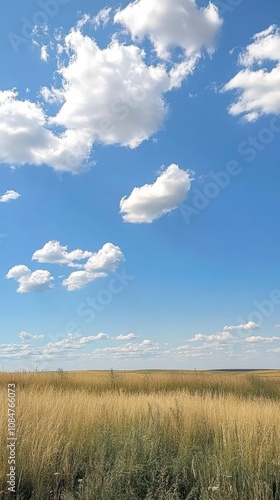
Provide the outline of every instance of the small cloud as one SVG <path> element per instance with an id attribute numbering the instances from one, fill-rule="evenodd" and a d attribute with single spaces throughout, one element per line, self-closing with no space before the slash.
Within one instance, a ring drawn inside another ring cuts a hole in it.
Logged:
<path id="1" fill-rule="evenodd" d="M 0 202 L 3 203 L 9 202 L 9 201 L 18 199 L 21 195 L 17 192 L 12 190 L 7 190 L 6 193 L 0 196 Z"/>
<path id="2" fill-rule="evenodd" d="M 49 56 L 47 49 L 47 46 L 45 45 L 44 44 L 41 48 L 40 58 L 45 62 L 48 62 Z"/>
<path id="3" fill-rule="evenodd" d="M 9 270 L 6 276 L 7 279 L 15 279 L 19 285 L 17 289 L 17 293 L 38 292 L 42 292 L 52 288 L 54 286 L 52 283 L 53 278 L 48 271 L 44 270 L 37 270 L 33 272 L 25 265 L 17 265 Z"/>
<path id="4" fill-rule="evenodd" d="M 109 22 L 110 16 L 110 14 L 112 10 L 112 8 L 108 7 L 109 8 L 104 8 L 99 11 L 97 15 L 93 18 L 93 23 L 96 29 L 101 26 L 107 26 L 105 25 Z"/>
<path id="5" fill-rule="evenodd" d="M 222 329 L 229 331 L 242 330 L 248 330 L 259 329 L 260 327 L 261 326 L 255 323 L 256 322 L 249 321 L 249 322 L 245 324 L 235 325 L 226 326 Z"/>
<path id="6" fill-rule="evenodd" d="M 232 339 L 232 336 L 227 332 L 222 332 L 220 333 L 219 333 L 211 335 L 208 336 L 200 333 L 195 335 L 194 338 L 190 339 L 190 342 L 196 342 L 204 340 L 204 341 L 208 342 L 223 342 Z"/>
<path id="7" fill-rule="evenodd" d="M 235 91 L 237 95 L 236 99 L 228 108 L 229 113 L 234 116 L 242 116 L 243 120 L 250 122 L 254 122 L 261 116 L 270 114 L 275 115 L 279 114 L 280 110 L 279 87 L 280 89 L 280 27 L 275 24 L 260 32 L 255 34 L 253 38 L 253 42 L 249 45 L 240 53 L 238 63 L 243 67 L 221 90 L 222 92 Z"/>
<path id="8" fill-rule="evenodd" d="M 205 47 L 211 55 L 213 51 L 214 40 L 223 22 L 219 15 L 217 7 L 211 2 L 203 8 L 199 8 L 194 0 L 166 0 L 162 1 L 154 0 L 139 0 L 128 4 L 123 10 L 119 9 L 114 16 L 114 22 L 122 24 L 130 32 L 133 39 L 142 39 L 146 37 L 151 41 L 159 57 L 166 59 L 170 56 L 170 50 L 174 47 L 181 47 L 187 56 L 199 52 Z"/>
<path id="9" fill-rule="evenodd" d="M 129 197 L 123 197 L 120 202 L 120 213 L 123 214 L 123 221 L 133 223 L 150 223 L 164 215 L 174 210 L 185 200 L 190 189 L 193 178 L 193 172 L 180 169 L 177 164 L 172 164 L 163 172 L 162 172 L 153 184 L 148 184 L 134 188 Z"/>
<path id="10" fill-rule="evenodd" d="M 91 282 L 98 278 L 102 278 L 107 276 L 109 272 L 115 271 L 124 259 L 124 255 L 118 246 L 116 246 L 111 243 L 106 243 L 98 252 L 90 254 L 92 255 L 84 265 L 82 270 L 71 273 L 68 278 L 63 281 L 63 286 L 67 288 L 68 291 L 74 291 L 79 290 Z"/>
<path id="11" fill-rule="evenodd" d="M 44 338 L 44 335 L 33 335 L 24 331 L 22 331 L 22 332 L 18 334 L 18 337 L 23 340 L 35 340 L 39 339 Z"/>
<path id="12" fill-rule="evenodd" d="M 277 336 L 271 337 L 254 336 L 250 336 L 243 340 L 246 342 L 251 343 L 267 343 L 278 342 L 280 341 L 280 337 L 275 337 Z"/>
<path id="13" fill-rule="evenodd" d="M 107 243 L 97 252 L 92 254 L 84 266 L 85 270 L 92 272 L 104 272 L 106 273 L 115 271 L 121 262 L 124 261 L 124 255 L 118 246 L 111 243 Z"/>
<path id="14" fill-rule="evenodd" d="M 267 352 L 276 353 L 280 353 L 280 348 L 275 348 L 277 349 L 271 349 L 267 350 Z"/>
<path id="15" fill-rule="evenodd" d="M 134 339 L 138 338 L 137 337 L 134 333 L 132 333 L 125 335 L 121 334 L 114 338 L 117 340 L 124 341 Z"/>
<path id="16" fill-rule="evenodd" d="M 82 270 L 80 271 L 76 271 L 70 274 L 68 278 L 63 280 L 63 286 L 69 291 L 75 291 L 79 290 L 88 284 L 99 278 L 103 278 L 107 276 L 107 274 L 105 273 L 95 273 Z"/>
<path id="17" fill-rule="evenodd" d="M 95 336 L 89 337 L 93 340 L 99 340 L 108 339 L 111 337 L 107 334 L 103 333 L 100 333 Z"/>
<path id="18" fill-rule="evenodd" d="M 60 264 L 65 264 L 70 267 L 83 267 L 82 264 L 78 264 L 74 261 L 77 261 L 87 259 L 93 255 L 93 253 L 88 251 L 83 251 L 79 249 L 74 250 L 69 253 L 67 246 L 62 246 L 59 241 L 52 240 L 47 243 L 40 249 L 34 252 L 32 259 L 37 261 L 41 263 Z"/>

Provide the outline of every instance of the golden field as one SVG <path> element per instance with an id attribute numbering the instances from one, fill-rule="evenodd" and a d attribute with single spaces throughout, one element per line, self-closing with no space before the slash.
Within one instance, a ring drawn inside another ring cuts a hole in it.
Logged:
<path id="1" fill-rule="evenodd" d="M 76 372 L 0 373 L 1 403 L 0 407 L 1 437 L 0 499 L 39 500 L 172 500 L 217 500 L 280 500 L 280 371 L 232 372 L 148 371 L 131 372 Z M 7 491 L 8 456 L 7 439 L 7 388 L 10 383 L 16 384 L 16 494 L 10 497 Z"/>

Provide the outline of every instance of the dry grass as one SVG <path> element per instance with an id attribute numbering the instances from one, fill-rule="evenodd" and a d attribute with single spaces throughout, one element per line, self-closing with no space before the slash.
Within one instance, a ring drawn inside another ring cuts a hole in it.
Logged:
<path id="1" fill-rule="evenodd" d="M 1 422 L 7 421 L 6 411 L 7 383 L 15 382 L 17 386 L 17 499 L 28 500 L 62 499 L 115 500 L 227 499 L 262 500 L 280 500 L 280 451 L 279 372 L 254 374 L 239 373 L 147 372 L 73 372 L 69 373 L 4 373 L 0 375 L 1 395 Z M 6 491 L 7 455 L 4 444 L 1 460 L 0 485 Z M 6 443 L 6 425 L 2 425 L 1 443 Z M 0 498 L 10 498 L 5 493 Z"/>

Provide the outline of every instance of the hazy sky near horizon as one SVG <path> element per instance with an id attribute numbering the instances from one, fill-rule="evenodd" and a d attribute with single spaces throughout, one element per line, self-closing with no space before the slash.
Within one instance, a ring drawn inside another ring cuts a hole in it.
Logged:
<path id="1" fill-rule="evenodd" d="M 3 369 L 102 369 L 177 368 L 183 369 L 246 368 L 279 368 L 280 330 L 279 146 L 280 142 L 280 6 L 273 0 L 259 3 L 257 9 L 254 0 L 197 1 L 191 0 L 140 0 L 133 2 L 60 0 L 14 1 L 6 5 L 1 17 L 0 138 L 0 181 L 1 329 L 0 362 Z"/>

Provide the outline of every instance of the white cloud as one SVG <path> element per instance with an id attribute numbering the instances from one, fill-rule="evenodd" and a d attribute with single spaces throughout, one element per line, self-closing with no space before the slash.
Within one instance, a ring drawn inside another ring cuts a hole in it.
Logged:
<path id="1" fill-rule="evenodd" d="M 232 338 L 232 336 L 227 332 L 223 332 L 219 333 L 211 335 L 208 336 L 200 333 L 195 335 L 194 338 L 190 339 L 190 342 L 196 342 L 204 340 L 204 341 L 209 342 L 222 342 L 233 339 Z"/>
<path id="2" fill-rule="evenodd" d="M 17 265 L 10 269 L 6 276 L 7 279 L 15 279 L 18 283 L 17 293 L 36 292 L 42 292 L 47 290 L 53 287 L 52 282 L 53 278 L 48 271 L 44 270 L 37 270 L 33 272 L 25 265 Z"/>
<path id="3" fill-rule="evenodd" d="M 0 358 L 9 360 L 14 359 L 24 359 L 30 357 L 32 354 L 33 349 L 31 345 L 27 344 L 1 344 L 0 347 Z"/>
<path id="4" fill-rule="evenodd" d="M 117 340 L 124 341 L 134 339 L 138 337 L 133 333 L 132 333 L 125 335 L 121 334 L 114 338 Z"/>
<path id="5" fill-rule="evenodd" d="M 269 343 L 276 342 L 280 341 L 280 337 L 275 336 L 271 337 L 254 336 L 250 336 L 243 340 L 246 342 L 251 343 Z"/>
<path id="6" fill-rule="evenodd" d="M 75 291 L 79 290 L 91 282 L 98 278 L 106 277 L 108 273 L 116 270 L 121 262 L 124 261 L 124 255 L 118 246 L 116 246 L 111 243 L 106 243 L 99 251 L 91 254 L 91 256 L 83 266 L 83 270 L 77 271 L 70 274 L 68 278 L 63 281 L 63 286 L 67 288 L 68 291 Z"/>
<path id="7" fill-rule="evenodd" d="M 280 328 L 280 325 L 278 324 L 273 327 L 277 328 Z"/>
<path id="8" fill-rule="evenodd" d="M 124 259 L 124 255 L 118 246 L 111 243 L 105 243 L 99 251 L 91 255 L 91 256 L 88 260 L 84 266 L 86 271 L 95 272 L 105 272 L 107 273 L 116 270 L 119 265 Z"/>
<path id="9" fill-rule="evenodd" d="M 99 273 L 90 272 L 83 270 L 79 271 L 76 271 L 70 274 L 69 277 L 64 280 L 63 281 L 63 286 L 69 291 L 77 291 L 96 279 L 106 277 L 107 275 L 108 274 L 103 272 Z"/>
<path id="10" fill-rule="evenodd" d="M 35 362 L 47 360 L 77 360 L 81 362 L 93 359 L 120 359 L 143 358 L 156 359 L 161 361 L 174 360 L 183 360 L 190 358 L 215 361 L 220 360 L 226 361 L 233 357 L 246 359 L 253 356 L 263 356 L 264 343 L 273 346 L 272 342 L 277 342 L 268 337 L 264 337 L 256 341 L 257 336 L 248 342 L 238 340 L 236 345 L 240 347 L 240 352 L 233 352 L 229 348 L 233 339 L 225 337 L 226 331 L 210 336 L 203 335 L 198 339 L 205 341 L 201 344 L 172 346 L 166 343 L 162 345 L 149 339 L 139 342 L 127 342 L 111 347 L 106 341 L 115 341 L 117 338 L 104 333 L 94 335 L 82 336 L 78 334 L 69 334 L 65 337 L 37 347 L 26 342 L 17 344 L 0 344 L 0 359 L 31 360 Z M 22 331 L 22 340 L 34 340 L 36 336 L 31 336 Z M 103 346 L 90 351 L 90 344 L 104 343 Z M 280 353 L 280 348 L 266 350 L 270 353 Z M 126 340 L 129 334 L 118 336 L 120 340 Z"/>
<path id="11" fill-rule="evenodd" d="M 107 334 L 103 333 L 100 333 L 95 336 L 90 337 L 95 340 L 101 340 L 108 339 L 111 337 Z"/>
<path id="12" fill-rule="evenodd" d="M 108 7 L 109 8 L 104 8 L 99 11 L 97 15 L 93 18 L 93 23 L 96 29 L 101 26 L 107 26 L 105 25 L 109 22 L 110 16 L 110 14 L 112 10 L 112 8 Z"/>
<path id="13" fill-rule="evenodd" d="M 118 246 L 116 246 L 111 243 L 107 243 L 97 252 L 91 252 L 78 249 L 68 252 L 67 246 L 62 246 L 59 241 L 52 240 L 47 243 L 40 249 L 34 252 L 32 259 L 42 263 L 66 265 L 69 267 L 77 267 L 81 269 L 72 273 L 62 282 L 63 286 L 69 291 L 74 291 L 79 290 L 91 282 L 98 278 L 104 278 L 111 272 L 115 271 L 121 262 L 125 260 L 124 255 Z M 11 268 L 6 277 L 9 279 L 13 278 L 17 280 L 19 284 L 17 291 L 21 293 L 32 291 L 43 291 L 54 286 L 50 283 L 53 279 L 48 271 L 38 270 L 32 273 L 28 267 L 24 265 L 19 265 Z M 85 263 L 76 263 L 79 261 L 87 259 Z"/>
<path id="14" fill-rule="evenodd" d="M 41 165 L 47 162 L 48 165 L 59 171 L 68 171 L 74 173 L 85 169 L 84 165 L 91 147 L 89 138 L 84 130 L 74 131 L 70 129 L 57 136 L 48 128 L 49 124 L 49 120 L 40 105 L 31 101 L 18 99 L 18 93 L 14 90 L 0 91 L 0 131 L 1 139 L 0 162 L 10 164 L 22 165 L 26 164 Z"/>
<path id="15" fill-rule="evenodd" d="M 83 34 L 81 30 L 86 23 L 93 22 L 97 26 L 107 24 L 112 8 L 103 8 L 93 20 L 86 14 L 66 36 L 56 36 L 58 67 L 56 74 L 60 76 L 61 81 L 57 88 L 44 86 L 39 92 L 40 98 L 46 102 L 57 106 L 57 110 L 51 117 L 45 112 L 43 103 L 20 99 L 15 89 L 0 92 L 0 131 L 1 139 L 0 162 L 12 165 L 32 164 L 38 166 L 46 163 L 56 171 L 78 173 L 87 169 L 94 164 L 90 159 L 93 144 L 97 143 L 135 148 L 160 130 L 167 115 L 168 107 L 165 100 L 165 94 L 173 89 L 180 87 L 184 79 L 193 72 L 201 54 L 198 50 L 204 45 L 208 45 L 219 27 L 220 21 L 215 7 L 210 3 L 206 9 L 198 9 L 192 0 L 183 5 L 183 0 L 177 0 L 176 10 L 172 9 L 170 1 L 165 0 L 167 10 L 174 14 L 169 32 L 167 19 L 171 19 L 168 12 L 163 13 L 160 2 L 155 3 L 155 22 L 160 24 L 164 21 L 161 34 L 166 46 L 178 43 L 186 49 L 187 59 L 179 62 L 170 61 L 166 64 L 159 63 L 152 65 L 147 63 L 145 51 L 134 44 L 126 45 L 118 42 L 115 35 L 108 47 L 100 48 L 94 39 Z M 48 62 L 48 47 L 55 48 L 51 45 L 42 45 L 41 50 L 41 59 Z M 189 19 L 184 29 L 181 18 Z M 124 16 L 125 10 L 115 15 L 119 17 Z M 177 8 L 182 8 L 182 13 L 178 15 Z M 143 5 L 140 1 L 139 5 L 143 14 Z"/>
<path id="16" fill-rule="evenodd" d="M 248 330 L 259 329 L 260 327 L 261 326 L 255 323 L 256 322 L 249 321 L 249 322 L 245 324 L 235 325 L 226 326 L 225 325 L 224 330 L 232 331 L 237 330 Z"/>
<path id="17" fill-rule="evenodd" d="M 195 67 L 197 63 L 200 58 L 200 54 L 196 53 L 188 58 L 188 59 L 180 63 L 174 65 L 174 66 L 170 71 L 169 73 L 171 85 L 172 88 L 179 88 L 182 84 L 187 75 L 191 75 L 194 71 Z"/>
<path id="18" fill-rule="evenodd" d="M 57 341 L 46 344 L 42 350 L 43 354 L 47 354 L 64 351 L 82 349 L 86 345 L 101 340 L 105 340 L 110 339 L 110 336 L 104 333 L 99 333 L 99 334 L 91 336 L 82 337 L 78 336 L 69 335 L 65 338 Z"/>
<path id="19" fill-rule="evenodd" d="M 100 341 L 111 339 L 110 336 L 104 333 L 100 333 L 97 335 L 84 337 L 68 335 L 67 337 L 54 342 L 50 342 L 40 347 L 35 347 L 29 344 L 4 344 L 0 345 L 0 359 L 24 359 L 28 358 L 35 361 L 51 359 L 73 359 L 88 360 L 107 356 L 124 358 L 148 356 L 153 356 L 160 353 L 162 348 L 159 344 L 155 343 L 150 340 L 145 340 L 140 343 L 128 343 L 113 347 L 106 347 L 95 349 L 90 352 L 80 352 L 90 344 Z"/>
<path id="20" fill-rule="evenodd" d="M 165 214 L 177 208 L 180 203 L 184 201 L 191 186 L 192 176 L 192 172 L 181 170 L 176 164 L 171 164 L 157 179 L 153 184 L 147 184 L 139 188 L 134 188 L 129 197 L 123 197 L 120 202 L 120 211 L 123 215 L 123 220 L 127 222 L 136 223 L 150 223 Z"/>
<path id="21" fill-rule="evenodd" d="M 245 68 L 240 71 L 223 87 L 222 91 L 230 91 L 235 90 L 239 93 L 236 101 L 230 105 L 229 110 L 230 114 L 235 115 L 242 115 L 248 121 L 254 121 L 262 115 L 275 114 L 280 114 L 280 29 L 277 25 L 272 25 L 267 29 L 254 35 L 253 39 L 253 43 L 246 47 L 245 51 L 239 56 L 239 63 Z M 274 63 L 274 67 L 270 70 L 265 63 Z"/>
<path id="22" fill-rule="evenodd" d="M 202 8 L 198 8 L 194 0 L 148 0 L 137 0 L 116 13 L 114 19 L 115 23 L 120 23 L 128 29 L 134 39 L 148 37 L 154 46 L 158 56 L 165 58 L 169 58 L 169 50 L 173 47 L 180 47 L 185 51 L 186 55 L 190 55 L 204 47 L 212 49 L 214 39 L 222 23 L 216 7 L 210 2 L 207 7 Z"/>
<path id="23" fill-rule="evenodd" d="M 22 331 L 22 332 L 18 334 L 18 337 L 23 340 L 35 340 L 44 338 L 44 335 L 33 335 L 24 331 Z"/>
<path id="24" fill-rule="evenodd" d="M 3 203 L 9 202 L 9 201 L 18 199 L 21 195 L 17 192 L 13 190 L 7 190 L 4 194 L 0 196 L 0 202 Z"/>
<path id="25" fill-rule="evenodd" d="M 91 359 L 103 357 L 109 355 L 118 358 L 126 358 L 148 356 L 153 356 L 160 352 L 162 348 L 159 343 L 155 343 L 148 339 L 147 339 L 140 343 L 131 343 L 123 344 L 119 346 L 115 347 L 107 347 L 100 349 L 96 349 L 93 351 L 85 354 L 82 356 L 86 359 Z"/>
<path id="26" fill-rule="evenodd" d="M 48 62 L 49 56 L 47 49 L 47 46 L 45 45 L 43 45 L 40 50 L 40 56 L 41 60 L 45 61 L 43 62 Z"/>
<path id="27" fill-rule="evenodd" d="M 40 249 L 34 252 L 32 259 L 42 263 L 65 264 L 70 267 L 82 267 L 82 264 L 78 264 L 73 261 L 79 261 L 91 257 L 94 253 L 87 251 L 83 251 L 79 249 L 74 250 L 69 253 L 67 246 L 62 246 L 59 241 L 52 240 L 47 243 Z"/>
<path id="28" fill-rule="evenodd" d="M 64 101 L 56 116 L 51 119 L 51 123 L 65 127 L 74 131 L 84 131 L 92 144 L 97 141 L 106 144 L 117 144 L 134 148 L 150 137 L 161 128 L 168 109 L 162 95 L 178 84 L 178 78 L 169 75 L 164 65 L 148 66 L 145 62 L 145 51 L 134 45 L 123 45 L 114 39 L 109 46 L 103 49 L 99 48 L 94 40 L 74 29 L 65 37 L 65 51 L 70 55 L 69 64 L 60 68 L 59 72 L 62 78 L 62 85 L 60 93 Z"/>

